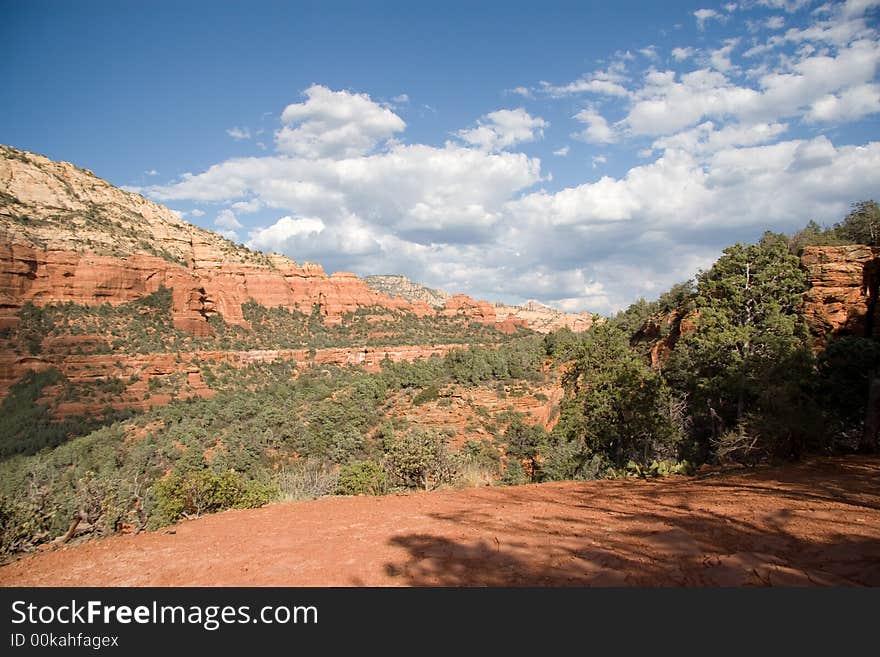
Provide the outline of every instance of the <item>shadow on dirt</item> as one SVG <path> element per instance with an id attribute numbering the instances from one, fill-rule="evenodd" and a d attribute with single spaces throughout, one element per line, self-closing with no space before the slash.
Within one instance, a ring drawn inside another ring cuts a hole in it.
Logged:
<path id="1" fill-rule="evenodd" d="M 712 478 L 642 482 L 616 481 L 579 485 L 574 489 L 537 486 L 511 489 L 503 505 L 478 505 L 455 513 L 430 515 L 447 529 L 445 536 L 417 533 L 393 536 L 388 543 L 407 552 L 407 559 L 385 565 L 386 573 L 403 584 L 419 586 L 827 586 L 880 586 L 880 460 L 859 463 L 842 460 Z M 461 534 L 461 539 L 451 540 L 449 534 Z M 449 523 L 461 530 L 448 531 Z"/>

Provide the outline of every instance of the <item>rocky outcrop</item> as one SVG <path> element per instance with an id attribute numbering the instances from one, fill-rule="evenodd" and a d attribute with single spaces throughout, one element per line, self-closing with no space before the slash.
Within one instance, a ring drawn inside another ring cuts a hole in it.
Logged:
<path id="1" fill-rule="evenodd" d="M 534 301 L 530 301 L 525 304 L 518 306 L 496 303 L 495 308 L 497 316 L 523 321 L 530 329 L 540 333 L 549 333 L 562 328 L 567 328 L 575 332 L 582 332 L 587 330 L 594 324 L 596 316 L 591 312 L 567 313 L 554 309 Z"/>
<path id="2" fill-rule="evenodd" d="M 865 335 L 880 336 L 880 328 L 875 316 L 880 280 L 880 249 L 862 245 L 804 247 L 801 257 L 801 266 L 806 272 L 810 287 L 804 297 L 803 312 L 813 335 L 820 339 L 830 335 Z"/>
<path id="3" fill-rule="evenodd" d="M 650 317 L 641 328 L 633 337 L 633 343 L 647 345 L 652 367 L 660 369 L 668 360 L 681 337 L 696 330 L 696 313 L 683 309 L 676 309 L 667 313 L 663 313 Z"/>
<path id="4" fill-rule="evenodd" d="M 415 283 L 402 275 L 371 275 L 364 278 L 364 282 L 373 290 L 392 297 L 400 297 L 409 302 L 422 302 L 431 307 L 437 308 L 442 307 L 451 296 L 448 292 L 440 289 L 431 288 Z"/>
<path id="5" fill-rule="evenodd" d="M 589 312 L 567 313 L 548 307 L 536 301 L 530 301 L 522 305 L 510 305 L 496 302 L 492 304 L 496 319 L 507 327 L 526 326 L 530 329 L 540 333 L 547 333 L 566 327 L 575 332 L 588 330 L 595 320 L 594 314 Z M 473 300 L 465 301 L 453 299 L 450 294 L 443 290 L 431 288 L 418 284 L 401 275 L 384 275 L 382 276 L 368 276 L 364 280 L 372 289 L 390 296 L 398 296 L 410 302 L 422 301 L 433 307 L 455 314 L 464 307 L 478 308 L 479 315 L 489 315 L 485 308 L 479 308 Z M 452 307 L 448 304 L 452 300 Z"/>

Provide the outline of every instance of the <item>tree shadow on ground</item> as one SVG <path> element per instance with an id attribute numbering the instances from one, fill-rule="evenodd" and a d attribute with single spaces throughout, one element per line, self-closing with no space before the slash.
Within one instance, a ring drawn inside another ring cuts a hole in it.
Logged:
<path id="1" fill-rule="evenodd" d="M 870 467 L 844 462 L 758 471 L 713 479 L 646 482 L 617 481 L 557 484 L 508 489 L 502 499 L 487 495 L 485 503 L 447 514 L 430 514 L 444 530 L 436 534 L 416 533 L 397 535 L 388 542 L 406 552 L 406 558 L 384 565 L 387 574 L 405 584 L 419 586 L 835 586 L 880 585 L 880 459 Z"/>

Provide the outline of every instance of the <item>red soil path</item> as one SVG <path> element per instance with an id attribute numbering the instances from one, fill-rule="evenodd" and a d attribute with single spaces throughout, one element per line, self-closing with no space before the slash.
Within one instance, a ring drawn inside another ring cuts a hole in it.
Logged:
<path id="1" fill-rule="evenodd" d="M 569 482 L 506 488 L 454 490 L 383 497 L 340 497 L 225 512 L 181 524 L 170 530 L 109 538 L 29 556 L 0 567 L 0 585 L 137 585 L 314 585 L 318 586 L 403 585 L 687 585 L 728 586 L 751 585 L 880 585 L 880 457 L 815 459 L 801 464 L 709 476 L 648 481 Z"/>

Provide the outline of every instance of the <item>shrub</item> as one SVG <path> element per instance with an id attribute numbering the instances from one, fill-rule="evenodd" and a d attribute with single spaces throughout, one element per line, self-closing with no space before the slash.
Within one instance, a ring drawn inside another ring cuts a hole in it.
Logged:
<path id="1" fill-rule="evenodd" d="M 157 483 L 154 488 L 157 515 L 160 522 L 171 523 L 182 517 L 198 516 L 204 513 L 214 512 L 230 508 L 253 508 L 267 503 L 273 499 L 273 491 L 270 486 L 253 481 L 248 481 L 240 474 L 231 470 L 220 472 L 205 469 L 182 474 L 172 473 Z"/>
<path id="2" fill-rule="evenodd" d="M 284 500 L 309 500 L 332 494 L 337 490 L 338 482 L 338 473 L 331 463 L 315 459 L 302 459 L 283 467 L 274 476 L 273 483 L 279 491 L 280 498 Z"/>
<path id="3" fill-rule="evenodd" d="M 412 402 L 415 407 L 438 399 L 439 395 L 439 390 L 436 385 L 432 385 L 423 389 L 414 397 Z"/>
<path id="4" fill-rule="evenodd" d="M 381 495 L 387 491 L 387 474 L 380 464 L 373 461 L 358 461 L 341 466 L 339 470 L 337 492 L 343 495 Z"/>
<path id="5" fill-rule="evenodd" d="M 451 481 L 450 463 L 446 457 L 445 445 L 441 437 L 435 433 L 421 430 L 414 430 L 400 436 L 394 436 L 388 441 L 386 457 L 386 466 L 390 474 L 404 486 L 429 489 L 443 483 Z"/>

